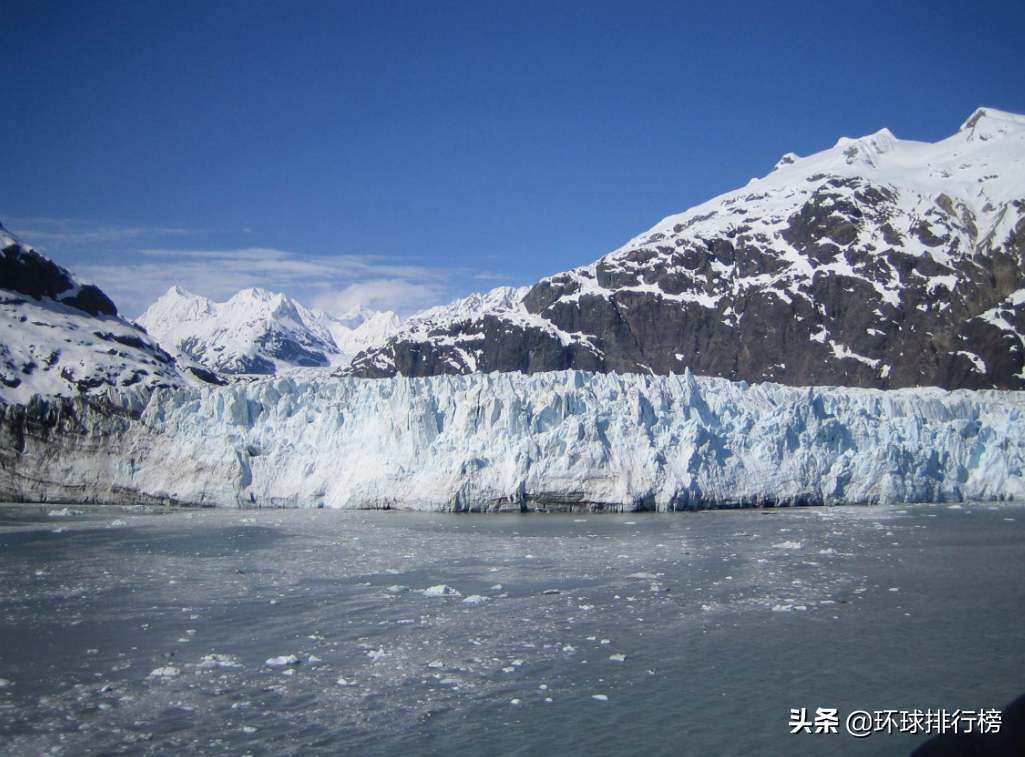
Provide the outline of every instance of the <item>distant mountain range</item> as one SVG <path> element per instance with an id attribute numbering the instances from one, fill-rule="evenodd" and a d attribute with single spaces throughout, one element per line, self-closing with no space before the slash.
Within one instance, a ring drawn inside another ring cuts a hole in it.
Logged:
<path id="1" fill-rule="evenodd" d="M 891 388 L 920 386 L 1021 389 L 1025 382 L 1025 117 L 980 107 L 953 136 L 934 144 L 898 140 L 887 129 L 860 139 L 842 139 L 832 148 L 808 157 L 786 154 L 768 175 L 664 221 L 594 263 L 543 279 L 532 287 L 503 287 L 419 313 L 403 322 L 393 313 L 356 308 L 340 317 L 307 308 L 285 295 L 247 288 L 222 304 L 173 286 L 133 324 L 123 319 L 107 296 L 0 229 L 0 402 L 24 402 L 34 393 L 65 394 L 136 385 L 169 387 L 230 377 L 305 372 L 373 378 L 502 371 L 534 372 L 575 369 L 603 372 L 666 374 L 685 372 L 753 382 Z"/>
<path id="2" fill-rule="evenodd" d="M 537 372 L 568 369 L 665 374 L 685 371 L 751 382 L 891 388 L 918 386 L 1020 389 L 1025 380 L 1025 117 L 981 107 L 949 138 L 934 144 L 898 140 L 887 129 L 860 139 L 842 139 L 832 148 L 806 158 L 785 154 L 769 175 L 664 221 L 593 264 L 543 279 L 516 302 L 507 300 L 476 314 L 434 318 L 422 328 L 398 330 L 386 343 L 358 354 L 345 372 L 358 377 L 415 376 L 501 371 Z"/>
<path id="3" fill-rule="evenodd" d="M 373 344 L 382 342 L 400 326 L 400 320 L 391 312 L 381 313 L 357 307 L 338 319 L 320 310 L 310 310 L 289 297 L 257 288 L 243 290 L 224 303 L 216 303 L 175 286 L 144 312 L 137 322 L 163 344 L 172 346 L 221 374 L 278 374 L 296 368 L 330 368 L 343 364 L 346 358 Z"/>

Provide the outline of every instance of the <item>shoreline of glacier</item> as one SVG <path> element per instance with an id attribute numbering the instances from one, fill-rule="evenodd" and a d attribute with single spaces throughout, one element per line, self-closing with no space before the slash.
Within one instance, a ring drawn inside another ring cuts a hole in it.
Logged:
<path id="1" fill-rule="evenodd" d="M 880 390 L 757 384 L 683 375 L 596 374 L 568 371 L 538 374 L 484 374 L 372 380 L 345 378 L 311 382 L 282 378 L 225 387 L 114 391 L 69 399 L 35 399 L 27 405 L 0 405 L 0 500 L 26 502 L 403 509 L 455 511 L 601 509 L 624 511 L 764 506 L 1025 500 L 1025 396 L 1018 392 L 924 389 Z"/>

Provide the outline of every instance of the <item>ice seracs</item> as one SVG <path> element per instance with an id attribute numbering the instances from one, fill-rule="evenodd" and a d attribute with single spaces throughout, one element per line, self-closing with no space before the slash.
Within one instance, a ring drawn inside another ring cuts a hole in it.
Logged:
<path id="1" fill-rule="evenodd" d="M 988 391 L 822 389 L 748 384 L 690 375 L 658 377 L 568 371 L 535 375 L 501 374 L 368 381 L 349 378 L 315 382 L 279 378 L 245 385 L 125 393 L 0 409 L 0 496 L 9 501 L 104 502 L 444 510 L 562 509 L 669 510 L 716 506 L 994 500 L 1025 499 L 1025 393 Z M 427 596 L 462 598 L 443 583 L 425 590 Z M 779 549 L 798 549 L 794 540 L 781 540 Z"/>

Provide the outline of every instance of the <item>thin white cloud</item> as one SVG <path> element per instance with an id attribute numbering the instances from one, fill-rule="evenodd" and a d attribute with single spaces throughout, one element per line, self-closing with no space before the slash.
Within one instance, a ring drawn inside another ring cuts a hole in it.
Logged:
<path id="1" fill-rule="evenodd" d="M 166 236 L 180 236 L 196 233 L 188 229 L 161 226 L 103 225 L 79 219 L 36 216 L 32 217 L 6 219 L 6 225 L 17 233 L 19 237 L 30 244 L 54 248 L 86 244 L 127 242 Z"/>
<path id="2" fill-rule="evenodd" d="M 509 274 L 495 271 L 482 271 L 471 274 L 474 280 L 487 281 L 508 281 L 510 278 Z"/>
<path id="3" fill-rule="evenodd" d="M 339 314 L 358 304 L 377 310 L 393 310 L 404 316 L 452 298 L 452 281 L 469 273 L 461 269 L 396 264 L 381 256 L 340 255 L 331 257 L 304 255 L 282 250 L 255 247 L 232 250 L 188 250 L 154 249 L 141 250 L 126 263 L 115 265 L 104 263 L 78 265 L 77 271 L 92 280 L 112 298 L 126 316 L 136 317 L 174 284 L 217 301 L 224 301 L 244 288 L 257 287 L 288 294 L 302 302 Z"/>
<path id="4" fill-rule="evenodd" d="M 108 293 L 126 317 L 136 318 L 174 284 L 222 303 L 244 288 L 257 287 L 287 294 L 302 302 L 340 315 L 358 304 L 376 310 L 392 310 L 403 316 L 467 294 L 480 282 L 509 280 L 506 275 L 489 270 L 423 264 L 422 260 L 374 254 L 311 255 L 269 247 L 209 248 L 177 249 L 152 244 L 157 241 L 201 232 L 164 226 L 101 224 L 74 218 L 25 217 L 5 219 L 5 224 L 29 244 L 38 244 L 41 251 L 62 250 L 55 258 Z"/>
<path id="5" fill-rule="evenodd" d="M 390 310 L 405 316 L 438 303 L 445 298 L 445 287 L 436 282 L 416 282 L 400 279 L 376 279 L 351 284 L 338 291 L 320 293 L 313 298 L 313 306 L 323 309 L 330 313 L 341 314 L 351 309 L 358 304 L 371 309 L 383 311 Z"/>
<path id="6" fill-rule="evenodd" d="M 149 257 L 179 259 L 194 265 L 217 267 L 224 269 L 235 268 L 260 271 L 284 279 L 291 279 L 315 276 L 324 277 L 393 277 L 441 281 L 451 277 L 453 270 L 426 266 L 392 264 L 386 256 L 341 254 L 330 256 L 311 256 L 270 248 L 251 247 L 232 250 L 200 250 L 144 249 L 138 252 Z"/>

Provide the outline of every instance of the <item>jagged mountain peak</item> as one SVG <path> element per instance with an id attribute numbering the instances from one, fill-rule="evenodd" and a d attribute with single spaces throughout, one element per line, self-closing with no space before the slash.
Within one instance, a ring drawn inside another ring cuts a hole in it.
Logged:
<path id="1" fill-rule="evenodd" d="M 993 122 L 1001 122 L 1013 124 L 1019 126 L 1025 126 L 1025 115 L 1022 115 L 987 107 L 979 107 L 973 113 L 961 126 L 959 130 L 964 131 L 972 129 L 979 125 L 980 122 L 987 120 Z"/>
<path id="2" fill-rule="evenodd" d="M 350 356 L 385 338 L 400 325 L 393 313 L 382 314 L 368 309 L 355 308 L 339 320 L 322 310 L 311 310 L 286 295 L 259 287 L 245 288 L 221 304 L 174 286 L 140 317 L 138 322 L 169 348 L 178 349 L 209 368 L 223 374 L 275 374 L 293 372 L 298 369 L 331 368 L 345 364 Z"/>

